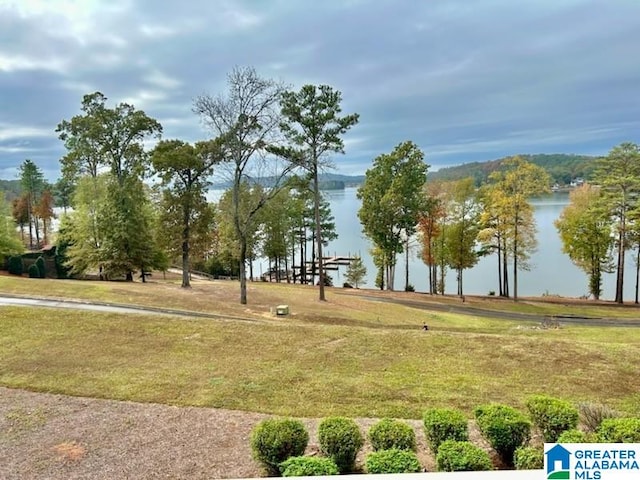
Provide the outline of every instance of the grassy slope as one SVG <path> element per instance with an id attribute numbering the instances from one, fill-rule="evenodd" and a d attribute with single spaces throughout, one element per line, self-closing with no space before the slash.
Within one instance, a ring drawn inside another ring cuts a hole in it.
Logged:
<path id="1" fill-rule="evenodd" d="M 397 305 L 376 303 L 330 291 L 327 304 L 316 302 L 316 290 L 300 286 L 252 284 L 249 307 L 236 305 L 236 283 L 197 283 L 192 291 L 182 291 L 173 281 L 139 284 L 45 281 L 0 277 L 0 292 L 33 291 L 34 281 L 50 296 L 81 298 L 216 312 L 255 318 L 256 323 L 135 315 L 131 316 L 62 310 L 2 307 L 0 329 L 0 385 L 77 395 L 174 404 L 212 406 L 304 416 L 345 415 L 418 417 L 427 406 L 456 406 L 469 411 L 480 402 L 499 401 L 522 407 L 526 395 L 542 392 L 574 400 L 600 401 L 633 413 L 640 413 L 640 399 L 635 389 L 640 363 L 640 329 L 569 327 L 558 330 L 540 330 L 526 324 L 423 311 Z M 269 307 L 281 303 L 291 304 L 293 316 L 280 320 L 268 315 Z M 428 333 L 420 329 L 424 321 L 432 328 Z"/>

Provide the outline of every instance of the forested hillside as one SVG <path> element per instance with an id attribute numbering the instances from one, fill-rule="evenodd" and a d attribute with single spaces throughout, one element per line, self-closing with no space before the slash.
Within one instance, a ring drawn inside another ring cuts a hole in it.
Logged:
<path id="1" fill-rule="evenodd" d="M 16 197 L 20 196 L 21 188 L 19 180 L 4 180 L 0 179 L 0 192 L 4 192 L 7 201 L 11 201 Z"/>
<path id="2" fill-rule="evenodd" d="M 544 168 L 552 178 L 552 182 L 562 185 L 566 185 L 576 178 L 589 179 L 594 168 L 597 157 L 568 154 L 535 154 L 533 155 L 520 155 L 524 160 Z M 505 158 L 483 162 L 472 162 L 457 166 L 443 168 L 437 171 L 429 173 L 428 180 L 458 180 L 470 177 L 474 178 L 476 186 L 486 182 L 490 174 L 499 169 Z"/>

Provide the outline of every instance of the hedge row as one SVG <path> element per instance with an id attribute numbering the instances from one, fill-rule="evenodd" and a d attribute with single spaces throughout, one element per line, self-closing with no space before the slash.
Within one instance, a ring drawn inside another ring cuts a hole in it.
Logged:
<path id="1" fill-rule="evenodd" d="M 543 464 L 543 450 L 528 445 L 533 425 L 539 429 L 546 442 L 599 442 L 603 443 L 640 442 L 640 418 L 616 418 L 614 413 L 599 406 L 593 407 L 596 412 L 610 412 L 606 415 L 594 414 L 590 418 L 600 417 L 595 432 L 583 432 L 576 429 L 583 406 L 578 410 L 568 402 L 544 396 L 529 397 L 526 403 L 531 419 L 514 408 L 499 404 L 481 405 L 473 411 L 479 430 L 504 463 L 519 469 L 541 469 Z M 288 476 L 326 475 L 354 472 L 357 455 L 365 441 L 355 421 L 344 417 L 330 417 L 321 421 L 318 431 L 321 457 L 303 457 L 310 437 L 300 420 L 288 419 L 269 419 L 259 423 L 252 432 L 251 443 L 254 458 L 263 464 L 268 474 Z M 492 461 L 486 452 L 468 441 L 468 421 L 462 412 L 454 409 L 429 409 L 424 413 L 423 422 L 426 439 L 436 459 L 438 471 L 472 471 L 493 469 Z M 369 429 L 368 438 L 373 450 L 364 460 L 367 473 L 407 473 L 420 471 L 421 467 L 416 454 L 416 437 L 413 428 L 404 421 L 386 418 L 381 420 Z"/>
<path id="2" fill-rule="evenodd" d="M 364 444 L 364 438 L 354 420 L 342 417 L 332 417 L 322 420 L 319 426 L 318 435 L 322 457 L 302 457 L 310 437 L 301 421 L 292 419 L 268 419 L 261 422 L 252 430 L 251 445 L 254 458 L 262 464 L 269 475 L 298 476 L 321 475 L 330 475 L 340 473 L 349 473 L 353 471 L 357 454 Z M 368 473 L 403 473 L 418 472 L 422 469 L 415 453 L 416 445 L 415 433 L 412 427 L 402 421 L 391 419 L 383 419 L 370 429 L 368 437 L 375 451 L 368 455 L 365 462 Z"/>

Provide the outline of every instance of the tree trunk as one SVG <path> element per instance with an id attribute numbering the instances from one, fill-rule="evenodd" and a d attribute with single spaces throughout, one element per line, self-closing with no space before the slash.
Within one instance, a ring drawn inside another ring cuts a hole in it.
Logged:
<path id="1" fill-rule="evenodd" d="M 36 239 L 36 247 L 39 248 L 40 248 L 40 243 L 39 224 L 39 219 L 36 214 L 35 216 L 34 214 L 34 227 Z"/>
<path id="2" fill-rule="evenodd" d="M 182 288 L 190 288 L 190 278 L 189 249 L 190 251 L 189 245 L 190 229 L 189 222 L 190 214 L 189 209 L 185 207 L 183 210 L 183 221 L 182 244 Z"/>
<path id="3" fill-rule="evenodd" d="M 517 274 L 518 252 L 518 224 L 519 218 L 516 212 L 516 216 L 514 224 L 513 257 L 513 300 L 516 301 L 518 300 L 518 289 Z"/>
<path id="4" fill-rule="evenodd" d="M 405 291 L 408 291 L 409 285 L 409 239 L 408 234 L 405 243 Z"/>
<path id="5" fill-rule="evenodd" d="M 247 293 L 246 270 L 247 244 L 247 239 L 243 236 L 241 236 L 240 241 L 240 260 L 239 264 L 240 296 L 240 303 L 244 305 L 247 304 Z"/>
<path id="6" fill-rule="evenodd" d="M 305 247 L 306 241 L 306 230 L 301 229 L 300 238 L 300 284 L 306 284 L 306 251 Z"/>
<path id="7" fill-rule="evenodd" d="M 395 268 L 396 260 L 395 255 L 391 259 L 390 257 L 386 263 L 387 269 L 387 282 L 386 287 L 388 291 L 394 291 L 395 275 Z"/>
<path id="8" fill-rule="evenodd" d="M 30 198 L 27 203 L 27 213 L 29 224 L 29 234 L 30 246 L 30 250 L 33 250 L 33 219 L 31 209 L 31 203 Z"/>
<path id="9" fill-rule="evenodd" d="M 497 248 L 498 264 L 498 268 L 499 290 L 499 295 L 500 297 L 504 296 L 503 290 L 502 267 L 502 260 L 501 241 L 499 237 L 498 236 Z"/>
<path id="10" fill-rule="evenodd" d="M 638 250 L 636 254 L 636 272 L 635 293 L 635 299 L 634 303 L 637 304 L 639 303 L 639 294 L 640 272 L 640 246 L 639 244 Z"/>
<path id="11" fill-rule="evenodd" d="M 625 250 L 624 246 L 625 230 L 626 226 L 624 216 L 623 216 L 621 223 L 621 227 L 618 238 L 618 255 L 617 260 L 616 283 L 615 302 L 621 304 L 623 303 L 623 287 L 625 260 L 624 256 Z"/>
<path id="12" fill-rule="evenodd" d="M 503 261 L 502 265 L 503 269 L 503 296 L 509 298 L 509 292 L 508 269 L 508 252 L 506 246 L 506 242 L 505 242 L 502 249 L 503 255 Z"/>
<path id="13" fill-rule="evenodd" d="M 317 158 L 314 164 L 313 176 L 314 178 L 314 208 L 315 224 L 318 260 L 319 290 L 319 301 L 326 301 L 325 294 L 325 278 L 323 265 L 322 242 L 322 236 L 320 220 L 320 212 L 319 208 L 320 200 L 320 196 L 318 180 L 318 173 Z"/>
<path id="14" fill-rule="evenodd" d="M 284 258 L 285 266 L 285 275 L 286 281 L 287 283 L 291 283 L 290 280 L 289 269 L 289 265 L 288 261 L 289 259 L 288 254 L 285 254 Z M 286 248 L 285 246 L 285 250 L 286 252 Z"/>
<path id="15" fill-rule="evenodd" d="M 434 262 L 432 266 L 433 275 L 432 276 L 432 283 L 431 287 L 433 294 L 438 294 L 437 284 L 438 282 L 438 267 L 434 260 Z"/>
<path id="16" fill-rule="evenodd" d="M 429 269 L 429 294 L 432 295 L 433 295 L 433 265 L 428 265 L 427 268 L 428 271 Z"/>

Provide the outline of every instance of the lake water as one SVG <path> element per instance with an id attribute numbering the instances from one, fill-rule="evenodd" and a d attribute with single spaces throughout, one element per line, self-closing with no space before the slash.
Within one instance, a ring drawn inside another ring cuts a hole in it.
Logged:
<path id="1" fill-rule="evenodd" d="M 568 195 L 558 193 L 532 201 L 535 211 L 535 218 L 537 226 L 538 249 L 531 257 L 530 263 L 531 267 L 530 271 L 520 271 L 518 275 L 518 295 L 523 296 L 539 296 L 545 294 L 577 297 L 588 294 L 588 277 L 572 263 L 567 255 L 563 254 L 560 238 L 553 223 L 568 203 Z M 324 193 L 331 205 L 339 238 L 330 243 L 326 251 L 326 255 L 361 255 L 367 268 L 367 278 L 365 288 L 374 288 L 376 270 L 369 253 L 370 243 L 362 233 L 357 213 L 361 203 L 356 196 L 357 188 L 349 188 L 341 191 L 328 191 Z M 463 280 L 464 294 L 486 295 L 490 291 L 498 292 L 497 261 L 495 254 L 481 259 L 474 268 L 465 270 Z M 428 269 L 419 257 L 419 247 L 415 247 L 410 257 L 410 283 L 414 285 L 417 291 L 428 292 Z M 630 257 L 626 262 L 625 291 L 625 300 L 634 300 L 635 264 Z M 398 257 L 396 272 L 395 287 L 398 291 L 404 288 L 404 253 Z M 603 283 L 603 299 L 613 299 L 615 291 L 615 276 L 609 273 Z M 457 291 L 455 271 L 448 271 L 445 293 L 453 293 Z M 328 272 L 334 279 L 334 285 L 341 285 L 344 281 L 344 268 L 337 272 Z"/>

